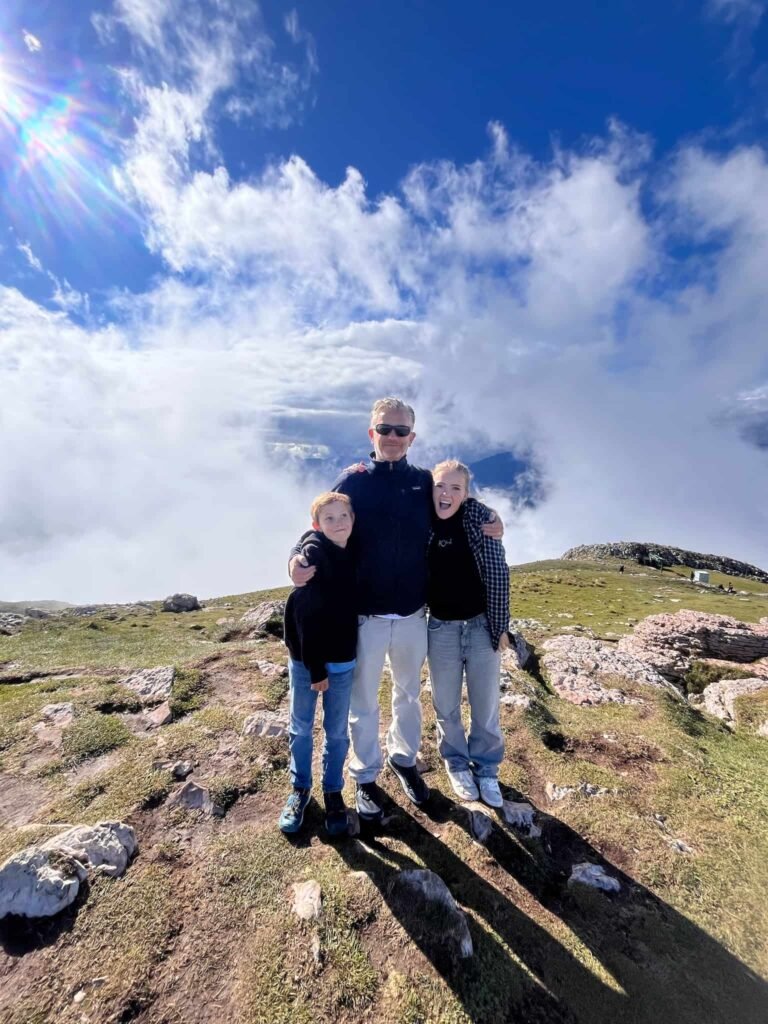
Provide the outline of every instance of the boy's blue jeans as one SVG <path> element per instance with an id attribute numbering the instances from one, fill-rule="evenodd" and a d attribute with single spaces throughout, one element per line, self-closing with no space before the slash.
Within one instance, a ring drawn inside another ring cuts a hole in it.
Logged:
<path id="1" fill-rule="evenodd" d="M 290 714 L 289 735 L 291 780 L 295 788 L 310 789 L 312 785 L 313 726 L 318 695 L 322 697 L 324 741 L 322 759 L 323 774 L 322 787 L 324 792 L 336 792 L 344 789 L 343 767 L 349 746 L 348 723 L 350 698 L 355 662 L 327 663 L 329 687 L 324 693 L 312 690 L 310 673 L 303 663 L 289 659 L 290 697 Z"/>

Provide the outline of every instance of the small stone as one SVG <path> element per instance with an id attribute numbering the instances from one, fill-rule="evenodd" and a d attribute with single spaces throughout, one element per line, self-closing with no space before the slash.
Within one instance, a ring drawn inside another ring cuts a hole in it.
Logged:
<path id="1" fill-rule="evenodd" d="M 692 848 L 682 840 L 674 838 L 670 838 L 668 841 L 670 845 L 676 852 L 684 854 L 691 854 L 694 852 Z"/>
<path id="2" fill-rule="evenodd" d="M 493 822 L 489 816 L 482 810 L 467 808 L 469 819 L 470 829 L 473 837 L 479 844 L 485 844 L 493 831 Z"/>
<path id="3" fill-rule="evenodd" d="M 314 879 L 299 883 L 294 883 L 292 887 L 294 896 L 292 910 L 302 920 L 315 920 L 320 917 L 322 910 L 322 897 L 320 884 Z"/>
<path id="4" fill-rule="evenodd" d="M 392 894 L 401 898 L 412 916 L 412 926 L 418 929 L 422 938 L 437 943 L 444 948 L 447 944 L 454 949 L 459 958 L 467 958 L 473 956 L 473 945 L 466 918 L 456 903 L 444 881 L 432 871 L 425 869 L 400 870 L 394 877 L 392 883 Z M 439 928 L 439 935 L 435 934 L 435 928 Z"/>
<path id="5" fill-rule="evenodd" d="M 620 891 L 621 886 L 619 881 L 606 873 L 600 865 L 583 862 L 573 866 L 568 885 L 581 884 L 608 892 L 616 892 Z"/>
<path id="6" fill-rule="evenodd" d="M 186 782 L 171 794 L 166 806 L 173 808 L 178 807 L 193 811 L 199 811 L 206 815 L 223 816 L 224 810 L 212 800 L 209 789 L 198 785 L 193 782 Z"/>
<path id="7" fill-rule="evenodd" d="M 503 693 L 500 697 L 500 704 L 509 706 L 518 707 L 524 709 L 528 709 L 531 704 L 531 698 L 528 696 L 523 694 L 509 693 Z"/>
<path id="8" fill-rule="evenodd" d="M 164 702 L 147 713 L 145 717 L 148 723 L 149 727 L 160 727 L 169 723 L 172 719 L 172 713 L 168 702 Z"/>
<path id="9" fill-rule="evenodd" d="M 185 780 L 193 771 L 193 767 L 190 761 L 178 761 L 170 766 L 171 773 L 176 780 Z"/>
<path id="10" fill-rule="evenodd" d="M 73 998 L 73 1002 L 76 1004 L 83 1002 L 86 997 L 86 993 L 84 989 L 81 989 L 77 992 L 76 992 Z"/>
<path id="11" fill-rule="evenodd" d="M 503 817 L 507 824 L 528 832 L 535 827 L 535 813 L 533 807 L 527 802 L 517 802 L 504 800 L 502 810 Z"/>
<path id="12" fill-rule="evenodd" d="M 267 678 L 272 679 L 283 678 L 288 676 L 288 666 L 266 660 L 256 660 L 255 665 L 261 674 Z"/>

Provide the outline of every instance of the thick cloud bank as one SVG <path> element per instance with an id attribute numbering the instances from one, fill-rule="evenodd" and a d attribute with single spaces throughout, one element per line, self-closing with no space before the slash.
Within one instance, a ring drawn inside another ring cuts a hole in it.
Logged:
<path id="1" fill-rule="evenodd" d="M 304 91 L 317 63 L 290 78 L 269 65 L 268 48 L 249 47 L 244 70 L 238 19 L 211 25 L 204 43 L 168 38 L 162 8 L 122 0 L 112 31 L 134 31 L 143 58 L 123 77 L 138 117 L 115 182 L 144 219 L 146 244 L 164 259 L 168 274 L 143 296 L 118 295 L 98 322 L 35 304 L 13 287 L 0 288 L 0 598 L 88 601 L 148 597 L 183 588 L 202 594 L 230 593 L 284 582 L 286 548 L 306 523 L 307 500 L 328 481 L 308 477 L 303 463 L 269 454 L 275 440 L 366 450 L 367 411 L 373 398 L 394 391 L 414 401 L 418 419 L 414 461 L 503 450 L 530 455 L 545 476 L 547 499 L 535 509 L 513 509 L 502 494 L 490 497 L 506 514 L 509 561 L 556 556 L 574 544 L 621 539 L 652 540 L 768 564 L 768 372 L 764 328 L 768 318 L 768 162 L 759 147 L 713 152 L 690 144 L 660 164 L 651 158 L 650 141 L 617 124 L 577 152 L 558 151 L 544 164 L 519 151 L 500 124 L 490 125 L 488 150 L 469 166 L 443 161 L 412 167 L 393 195 L 368 196 L 362 169 L 350 168 L 341 183 L 324 183 L 298 154 L 274 164 L 256 179 L 237 179 L 216 153 L 217 118 L 232 115 L 244 73 L 257 78 L 265 109 L 281 112 Z M 151 71 L 161 52 L 179 71 L 158 85 Z"/>

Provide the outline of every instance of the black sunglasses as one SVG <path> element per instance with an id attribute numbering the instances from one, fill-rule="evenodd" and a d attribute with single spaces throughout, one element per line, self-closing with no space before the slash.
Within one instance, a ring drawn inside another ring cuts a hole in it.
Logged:
<path id="1" fill-rule="evenodd" d="M 403 438 L 407 436 L 412 432 L 412 428 L 410 426 L 402 425 L 392 425 L 384 423 L 375 424 L 374 430 L 380 435 L 387 436 L 393 432 L 399 437 Z"/>

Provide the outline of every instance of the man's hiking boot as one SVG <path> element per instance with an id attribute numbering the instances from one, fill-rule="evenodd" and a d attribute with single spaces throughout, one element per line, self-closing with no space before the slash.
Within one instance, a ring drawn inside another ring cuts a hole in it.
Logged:
<path id="1" fill-rule="evenodd" d="M 285 833 L 296 833 L 302 825 L 305 811 L 310 799 L 310 790 L 294 788 L 287 800 L 279 819 L 279 829 Z"/>
<path id="2" fill-rule="evenodd" d="M 329 835 L 335 836 L 346 834 L 348 830 L 347 810 L 341 792 L 336 791 L 324 793 L 325 814 L 325 826 Z"/>
<path id="3" fill-rule="evenodd" d="M 367 821 L 380 821 L 383 816 L 383 793 L 375 782 L 358 783 L 356 787 L 355 801 L 357 811 L 361 819 Z"/>
<path id="4" fill-rule="evenodd" d="M 386 761 L 398 779 L 405 794 L 411 802 L 418 806 L 424 804 L 430 795 L 430 790 L 423 780 L 416 766 L 406 767 L 396 764 L 390 756 Z"/>

